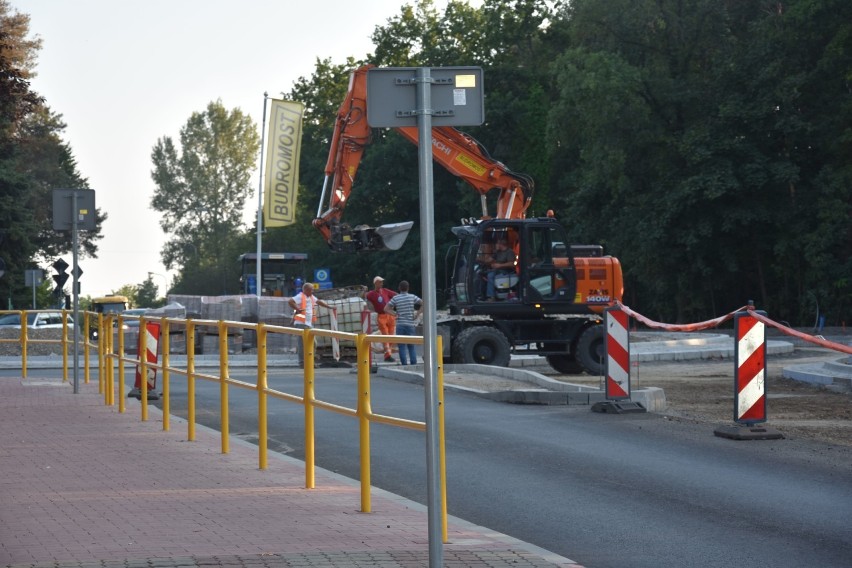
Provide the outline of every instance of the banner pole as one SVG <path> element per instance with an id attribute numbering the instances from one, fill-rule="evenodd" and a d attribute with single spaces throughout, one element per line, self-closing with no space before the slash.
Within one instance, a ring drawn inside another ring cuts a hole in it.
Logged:
<path id="1" fill-rule="evenodd" d="M 263 170 L 264 144 L 266 133 L 266 118 L 268 93 L 264 91 L 264 98 L 262 122 L 259 173 L 258 205 L 257 216 L 256 261 L 256 294 L 258 298 L 262 295 L 261 265 L 262 243 L 263 215 Z"/>

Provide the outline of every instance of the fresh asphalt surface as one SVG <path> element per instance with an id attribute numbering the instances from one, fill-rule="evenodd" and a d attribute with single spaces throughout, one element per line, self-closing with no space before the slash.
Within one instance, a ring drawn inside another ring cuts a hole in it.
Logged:
<path id="1" fill-rule="evenodd" d="M 446 398 L 448 505 L 450 514 L 499 531 L 593 567 L 652 567 L 669 566 L 830 567 L 849 566 L 852 550 L 849 532 L 852 521 L 852 462 L 849 452 L 815 443 L 789 440 L 739 442 L 716 437 L 706 425 L 675 423 L 654 414 L 596 414 L 583 407 L 510 405 L 447 391 Z M 422 503 L 426 500 L 425 436 L 418 432 L 374 424 L 371 430 L 373 485 Z M 316 464 L 355 479 L 359 478 L 357 422 L 351 418 L 320 410 L 317 414 Z M 374 376 L 371 395 L 374 413 L 423 420 L 425 404 L 422 387 Z M 270 449 L 303 458 L 303 416 L 300 405 L 276 400 L 269 407 Z M 229 390 L 231 433 L 250 441 L 256 440 L 256 393 L 233 387 Z M 347 369 L 317 370 L 317 398 L 354 408 L 355 376 Z M 198 422 L 218 429 L 219 385 L 197 380 Z M 271 369 L 270 386 L 286 393 L 302 393 L 299 369 Z M 186 400 L 185 383 L 172 380 L 172 413 L 185 416 Z M 231 369 L 232 378 L 254 383 L 253 369 Z M 131 398 L 129 408 L 139 407 Z"/>

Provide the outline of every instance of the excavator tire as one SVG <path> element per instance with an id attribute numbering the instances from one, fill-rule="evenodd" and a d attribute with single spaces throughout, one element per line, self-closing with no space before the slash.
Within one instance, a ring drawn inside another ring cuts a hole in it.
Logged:
<path id="1" fill-rule="evenodd" d="M 603 325 L 596 324 L 588 327 L 583 331 L 577 343 L 576 355 L 576 359 L 587 373 L 594 376 L 602 376 L 605 370 L 605 330 Z"/>
<path id="2" fill-rule="evenodd" d="M 453 342 L 453 361 L 458 364 L 478 364 L 508 367 L 510 359 L 511 348 L 508 340 L 505 335 L 495 328 L 484 326 L 475 326 L 463 330 Z"/>
<path id="3" fill-rule="evenodd" d="M 583 366 L 579 363 L 573 355 L 569 354 L 552 354 L 546 356 L 546 359 L 552 368 L 562 374 L 575 375 L 582 374 L 584 370 Z"/>

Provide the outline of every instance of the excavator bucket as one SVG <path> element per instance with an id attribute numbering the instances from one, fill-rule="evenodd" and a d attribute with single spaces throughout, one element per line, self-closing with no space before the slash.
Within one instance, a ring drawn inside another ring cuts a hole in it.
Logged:
<path id="1" fill-rule="evenodd" d="M 412 220 L 407 222 L 388 224 L 380 226 L 375 229 L 375 233 L 380 237 L 386 250 L 397 250 L 402 247 L 413 225 Z"/>
<path id="2" fill-rule="evenodd" d="M 332 226 L 329 246 L 335 252 L 364 252 L 397 250 L 402 247 L 413 225 L 413 221 L 388 224 L 373 228 L 365 225 L 360 225 L 352 228 L 347 224 L 343 223 Z"/>

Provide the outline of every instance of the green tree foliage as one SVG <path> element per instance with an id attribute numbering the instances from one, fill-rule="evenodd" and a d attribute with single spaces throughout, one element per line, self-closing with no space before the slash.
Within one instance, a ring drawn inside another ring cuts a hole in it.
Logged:
<path id="1" fill-rule="evenodd" d="M 152 151 L 153 170 L 151 175 L 155 185 L 152 207 L 162 213 L 161 227 L 170 237 L 161 254 L 164 264 L 168 268 L 180 267 L 181 273 L 175 285 L 176 293 L 187 289 L 200 294 L 219 294 L 236 293 L 238 286 L 238 268 L 235 262 L 238 252 L 234 250 L 234 241 L 242 232 L 242 214 L 247 200 L 253 193 L 249 178 L 255 166 L 260 144 L 256 126 L 248 115 L 238 109 L 228 110 L 219 101 L 209 103 L 205 111 L 193 113 L 180 132 L 180 147 L 169 137 L 160 138 Z"/>
<path id="2" fill-rule="evenodd" d="M 79 173 L 69 145 L 62 141 L 61 136 L 65 128 L 60 116 L 51 111 L 40 96 L 31 90 L 29 80 L 32 76 L 41 39 L 29 37 L 29 16 L 14 12 L 7 1 L 0 0 L 0 256 L 6 261 L 7 269 L 4 278 L 13 305 L 31 306 L 31 291 L 24 284 L 24 270 L 49 265 L 56 257 L 70 251 L 71 241 L 67 233 L 59 233 L 52 230 L 52 190 L 58 188 L 87 188 L 87 182 Z M 96 231 L 80 232 L 81 258 L 95 256 L 97 251 L 96 241 L 101 238 L 101 227 L 106 215 L 96 211 Z"/>
<path id="3" fill-rule="evenodd" d="M 722 314 L 752 299 L 773 317 L 799 324 L 812 323 L 817 302 L 832 324 L 849 320 L 852 301 L 852 194 L 852 4 L 838 0 L 789 0 L 781 2 L 718 0 L 574 0 L 568 3 L 533 0 L 485 0 L 477 7 L 451 0 L 441 14 L 430 0 L 408 4 L 373 32 L 374 53 L 364 59 L 379 66 L 481 65 L 485 70 L 486 124 L 465 128 L 498 160 L 537 180 L 532 215 L 553 209 L 577 243 L 599 243 L 621 260 L 626 276 L 628 304 L 662 321 L 693 321 Z M 303 185 L 297 225 L 268 232 L 265 249 L 308 251 L 312 266 L 330 267 L 336 284 L 368 283 L 377 272 L 393 283 L 404 276 L 419 288 L 419 196 L 416 149 L 391 130 L 376 129 L 360 167 L 345 217 L 353 226 L 413 219 L 416 227 L 402 251 L 358 256 L 331 255 L 310 225 L 317 209 L 334 117 L 346 91 L 348 72 L 361 62 L 350 59 L 343 65 L 318 60 L 314 75 L 299 80 L 289 96 L 307 105 L 301 168 Z M 463 216 L 479 216 L 478 196 L 439 167 L 434 167 L 438 288 L 444 283 L 443 256 L 453 243 L 449 229 Z"/>
<path id="4" fill-rule="evenodd" d="M 603 241 L 625 266 L 630 301 L 665 319 L 690 320 L 735 308 L 751 298 L 777 318 L 801 321 L 804 293 L 816 294 L 825 301 L 829 290 L 837 292 L 849 270 L 849 201 L 848 166 L 823 148 L 838 148 L 836 135 L 849 131 L 850 9 L 847 3 L 802 0 L 773 4 L 749 3 L 696 0 L 686 1 L 573 1 L 561 14 L 569 45 L 553 66 L 558 91 L 550 114 L 549 134 L 555 167 L 553 179 L 577 238 Z"/>
<path id="5" fill-rule="evenodd" d="M 149 274 L 146 280 L 136 286 L 136 295 L 134 307 L 151 308 L 159 307 L 165 304 L 165 295 L 168 291 L 164 289 L 162 298 L 158 294 L 158 287 L 153 280 L 153 275 Z"/>

